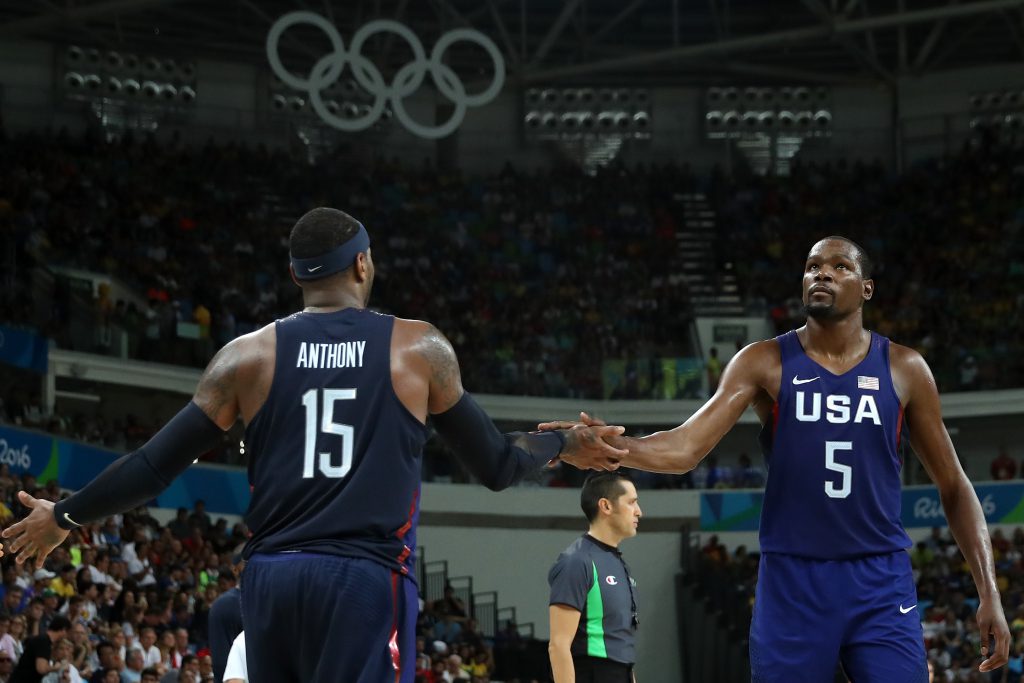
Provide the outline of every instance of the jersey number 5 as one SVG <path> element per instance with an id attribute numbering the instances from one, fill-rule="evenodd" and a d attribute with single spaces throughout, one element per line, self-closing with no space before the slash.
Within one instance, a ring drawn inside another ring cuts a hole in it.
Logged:
<path id="1" fill-rule="evenodd" d="M 323 389 L 323 409 L 320 429 L 323 433 L 337 435 L 341 440 L 341 465 L 331 464 L 331 451 L 323 451 L 319 453 L 319 468 L 323 475 L 329 478 L 343 478 L 350 471 L 352 464 L 354 433 L 353 426 L 334 422 L 335 403 L 340 400 L 351 400 L 356 398 L 356 389 Z M 306 420 L 303 477 L 307 479 L 314 477 L 314 469 L 319 433 L 317 429 L 318 405 L 318 389 L 310 389 L 302 396 L 302 402 L 306 409 Z"/>
<path id="2" fill-rule="evenodd" d="M 851 491 L 852 467 L 835 461 L 835 452 L 852 450 L 853 444 L 849 441 L 840 442 L 826 441 L 825 469 L 840 473 L 842 477 L 840 485 L 836 486 L 834 481 L 825 480 L 824 489 L 827 495 L 832 498 L 845 498 L 849 496 Z"/>

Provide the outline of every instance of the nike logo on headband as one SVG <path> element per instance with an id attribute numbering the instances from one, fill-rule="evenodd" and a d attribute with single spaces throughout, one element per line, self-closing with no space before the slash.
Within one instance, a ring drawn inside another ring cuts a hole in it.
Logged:
<path id="1" fill-rule="evenodd" d="M 319 266 L 307 268 L 307 271 L 311 273 L 315 272 L 323 267 L 323 265 L 317 265 Z"/>

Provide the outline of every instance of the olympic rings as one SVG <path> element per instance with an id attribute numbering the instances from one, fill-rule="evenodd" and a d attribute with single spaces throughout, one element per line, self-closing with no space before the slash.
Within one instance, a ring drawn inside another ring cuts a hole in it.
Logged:
<path id="1" fill-rule="evenodd" d="M 445 137 L 455 131 L 463 122 L 467 108 L 481 106 L 493 100 L 501 91 L 506 75 L 504 57 L 490 38 L 476 30 L 464 28 L 450 30 L 442 35 L 427 58 L 425 49 L 419 38 L 405 25 L 392 20 L 373 20 L 357 30 L 348 49 L 335 27 L 324 16 L 308 11 L 296 11 L 282 15 L 272 26 L 266 38 L 267 57 L 273 72 L 288 86 L 307 93 L 313 109 L 325 123 L 342 131 L 355 132 L 367 129 L 379 121 L 389 101 L 397 120 L 414 135 L 429 139 Z M 287 29 L 298 24 L 309 24 L 322 30 L 330 41 L 333 51 L 318 60 L 306 78 L 297 77 L 286 69 L 281 61 L 278 47 L 281 36 Z M 445 51 L 458 40 L 475 43 L 487 52 L 495 66 L 493 82 L 479 94 L 468 94 L 460 77 L 442 61 Z M 328 110 L 322 98 L 322 91 L 337 81 L 346 67 L 350 65 L 355 81 L 375 99 L 368 112 L 357 118 L 341 118 Z M 375 64 L 361 54 L 362 47 L 371 36 L 384 32 L 392 33 L 405 40 L 412 50 L 413 60 L 401 67 L 389 84 Z M 440 125 L 426 126 L 414 120 L 406 110 L 404 99 L 420 88 L 428 72 L 438 92 L 455 104 L 450 120 Z"/>

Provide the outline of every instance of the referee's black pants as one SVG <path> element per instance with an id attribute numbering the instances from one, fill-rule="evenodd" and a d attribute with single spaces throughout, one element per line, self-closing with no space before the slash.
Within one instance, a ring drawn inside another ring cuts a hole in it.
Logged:
<path id="1" fill-rule="evenodd" d="M 605 658 L 594 657 L 574 654 L 573 659 L 576 679 L 576 683 L 631 683 L 633 666 Z"/>

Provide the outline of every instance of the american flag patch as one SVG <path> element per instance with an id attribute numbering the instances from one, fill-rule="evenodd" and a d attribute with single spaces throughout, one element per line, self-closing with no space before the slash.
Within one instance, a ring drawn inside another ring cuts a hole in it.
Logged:
<path id="1" fill-rule="evenodd" d="M 858 388 L 861 389 L 879 390 L 879 379 L 876 377 L 862 376 L 858 376 Z"/>

